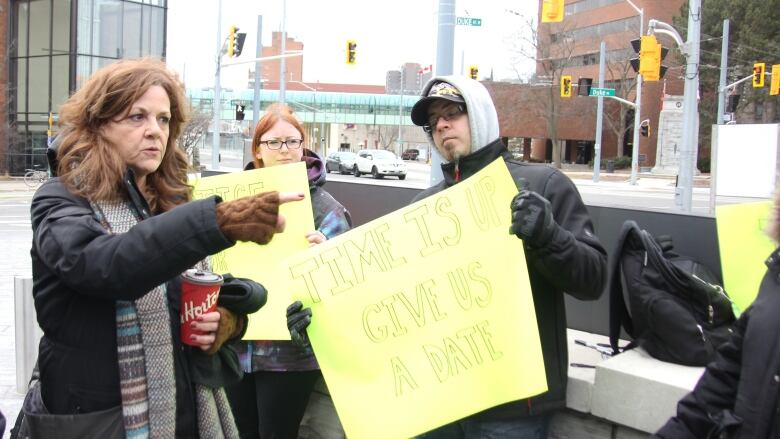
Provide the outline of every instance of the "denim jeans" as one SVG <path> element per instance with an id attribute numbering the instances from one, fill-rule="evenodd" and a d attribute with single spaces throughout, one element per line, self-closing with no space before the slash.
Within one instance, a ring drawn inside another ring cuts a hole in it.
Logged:
<path id="1" fill-rule="evenodd" d="M 544 415 L 524 417 L 513 420 L 489 421 L 484 421 L 473 419 L 465 419 L 448 424 L 418 436 L 417 439 L 547 439 L 549 425 L 552 415 Z"/>

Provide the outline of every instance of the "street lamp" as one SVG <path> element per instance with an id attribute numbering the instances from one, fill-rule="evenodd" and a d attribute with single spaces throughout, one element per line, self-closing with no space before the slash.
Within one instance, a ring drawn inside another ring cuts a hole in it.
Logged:
<path id="1" fill-rule="evenodd" d="M 630 181 L 631 186 L 637 184 L 638 161 L 639 157 L 639 130 L 641 115 L 642 76 L 640 72 L 637 72 L 636 77 L 636 94 L 634 106 L 634 117 L 632 155 Z M 630 0 L 624 0 L 639 13 L 640 23 L 640 39 L 644 32 L 644 18 L 643 9 L 638 7 Z"/>

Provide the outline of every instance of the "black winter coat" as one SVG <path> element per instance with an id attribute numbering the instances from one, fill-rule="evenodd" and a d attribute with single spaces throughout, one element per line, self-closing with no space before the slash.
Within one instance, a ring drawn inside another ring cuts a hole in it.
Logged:
<path id="1" fill-rule="evenodd" d="M 582 300 L 594 300 L 600 297 L 606 282 L 606 252 L 593 232 L 593 227 L 587 210 L 576 188 L 569 178 L 559 171 L 548 166 L 523 163 L 512 160 L 508 151 L 499 139 L 459 160 L 458 167 L 462 180 L 475 174 L 496 159 L 502 157 L 518 187 L 534 191 L 546 198 L 552 205 L 554 219 L 559 226 L 551 244 L 547 248 L 534 249 L 526 246 L 525 252 L 546 372 L 548 391 L 531 399 L 512 402 L 489 409 L 474 416 L 483 419 L 507 419 L 519 416 L 543 414 L 565 407 L 568 372 L 567 331 L 565 312 L 564 292 Z M 414 201 L 424 198 L 454 185 L 455 163 L 442 164 L 444 181 L 420 193 Z M 522 377 L 505 377 L 513 379 L 522 379 Z"/>
<path id="2" fill-rule="evenodd" d="M 762 281 L 757 298 L 735 323 L 731 339 L 720 348 L 715 360 L 709 364 L 693 391 L 678 402 L 677 415 L 671 419 L 657 432 L 655 437 L 669 439 L 705 438 L 780 439 L 780 317 L 780 249 L 776 249 L 766 261 L 768 270 Z"/>
<path id="3" fill-rule="evenodd" d="M 31 205 L 33 291 L 38 321 L 43 331 L 39 353 L 42 398 L 49 411 L 54 414 L 86 413 L 107 409 L 121 404 L 117 355 L 116 301 L 137 299 L 159 284 L 167 282 L 173 335 L 177 393 L 177 437 L 196 437 L 194 390 L 191 384 L 187 364 L 190 348 L 179 343 L 178 324 L 179 292 L 178 275 L 208 255 L 216 253 L 233 245 L 219 230 L 216 219 L 216 197 L 186 203 L 160 215 L 150 216 L 148 206 L 135 185 L 130 171 L 124 182 L 132 203 L 143 219 L 127 233 L 111 236 L 96 219 L 88 201 L 69 192 L 58 178 L 51 179 L 37 190 Z"/>

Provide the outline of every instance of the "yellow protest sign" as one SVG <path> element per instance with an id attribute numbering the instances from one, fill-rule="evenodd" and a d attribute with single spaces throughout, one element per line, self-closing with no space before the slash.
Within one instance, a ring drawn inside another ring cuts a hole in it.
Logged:
<path id="1" fill-rule="evenodd" d="M 776 247 L 772 241 L 766 234 L 767 225 L 770 217 L 772 203 L 767 201 L 752 203 L 716 206 L 716 220 L 720 255 L 725 291 L 741 310 L 745 310 L 753 301 L 757 295 L 760 283 L 767 269 L 764 261 Z"/>
<path id="2" fill-rule="evenodd" d="M 270 191 L 302 192 L 307 195 L 303 201 L 283 204 L 280 208 L 280 214 L 285 215 L 286 225 L 284 233 L 274 235 L 272 241 L 266 245 L 244 242 L 239 242 L 234 246 L 212 257 L 212 270 L 218 273 L 230 273 L 234 276 L 253 279 L 263 285 L 268 291 L 268 300 L 261 310 L 250 316 L 249 323 L 245 338 L 249 340 L 289 340 L 290 336 L 286 326 L 285 309 L 292 302 L 290 291 L 285 288 L 285 279 L 280 273 L 280 262 L 290 255 L 308 247 L 308 242 L 305 237 L 306 233 L 315 230 L 314 225 L 305 164 L 305 162 L 206 177 L 194 182 L 194 198 L 205 198 L 212 195 L 219 195 L 225 202 L 248 195 Z"/>
<path id="3" fill-rule="evenodd" d="M 313 318 L 308 333 L 342 423 L 349 438 L 391 438 L 412 436 L 499 404 L 539 394 L 547 389 L 541 349 L 522 242 L 508 232 L 511 220 L 510 201 L 518 190 L 501 158 L 477 174 L 451 188 L 382 217 L 285 260 L 293 295 L 312 308 Z"/>

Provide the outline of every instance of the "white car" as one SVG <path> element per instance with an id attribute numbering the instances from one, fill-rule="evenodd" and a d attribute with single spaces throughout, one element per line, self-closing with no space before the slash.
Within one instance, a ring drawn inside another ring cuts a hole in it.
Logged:
<path id="1" fill-rule="evenodd" d="M 407 169 L 406 164 L 393 153 L 387 150 L 373 149 L 359 150 L 353 169 L 353 173 L 357 178 L 364 174 L 371 174 L 375 179 L 379 179 L 385 176 L 396 176 L 401 180 L 406 179 Z"/>

